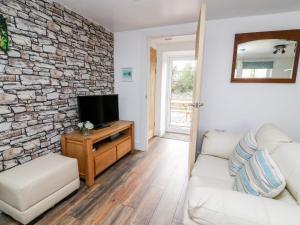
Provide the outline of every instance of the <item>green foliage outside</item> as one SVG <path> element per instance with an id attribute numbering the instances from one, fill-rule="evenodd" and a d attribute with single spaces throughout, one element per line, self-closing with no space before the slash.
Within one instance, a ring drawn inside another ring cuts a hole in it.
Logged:
<path id="1" fill-rule="evenodd" d="M 193 68 L 191 65 L 187 65 L 184 69 L 180 71 L 176 71 L 176 69 L 172 72 L 174 73 L 173 76 L 172 89 L 172 93 L 180 95 L 188 95 L 192 93 L 193 87 L 193 83 L 194 73 Z M 176 79 L 174 79 L 175 76 L 180 76 Z"/>

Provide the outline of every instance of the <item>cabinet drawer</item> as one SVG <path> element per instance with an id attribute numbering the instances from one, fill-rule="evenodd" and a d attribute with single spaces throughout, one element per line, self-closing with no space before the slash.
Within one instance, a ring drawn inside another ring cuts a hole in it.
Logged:
<path id="1" fill-rule="evenodd" d="M 116 147 L 114 147 L 112 148 L 107 150 L 101 154 L 98 155 L 95 159 L 95 172 L 96 176 L 98 174 L 107 168 L 115 162 L 116 162 L 117 158 L 116 153 Z"/>
<path id="2" fill-rule="evenodd" d="M 117 159 L 119 159 L 129 152 L 131 151 L 131 140 L 129 137 L 128 139 L 121 143 L 117 145 Z"/>

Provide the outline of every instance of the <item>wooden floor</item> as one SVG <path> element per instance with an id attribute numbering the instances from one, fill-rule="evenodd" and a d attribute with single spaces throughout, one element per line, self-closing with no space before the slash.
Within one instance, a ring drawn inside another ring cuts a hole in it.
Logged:
<path id="1" fill-rule="evenodd" d="M 189 142 L 190 140 L 190 135 L 188 134 L 175 133 L 171 132 L 166 132 L 163 137 L 164 138 L 176 140 L 179 140 Z"/>
<path id="2" fill-rule="evenodd" d="M 182 216 L 182 208 L 187 181 L 188 143 L 186 142 L 168 139 L 155 138 L 150 143 L 149 151 L 145 153 L 138 150 L 119 161 L 97 178 L 94 186 L 88 189 L 82 181 L 80 189 L 77 193 L 66 199 L 47 212 L 32 224 L 45 225 L 55 224 L 56 225 L 72 225 L 70 224 L 83 225 L 97 224 L 107 225 L 180 225 Z M 0 213 L 0 225 L 5 224 L 13 225 L 14 224 L 19 224 L 4 214 Z"/>

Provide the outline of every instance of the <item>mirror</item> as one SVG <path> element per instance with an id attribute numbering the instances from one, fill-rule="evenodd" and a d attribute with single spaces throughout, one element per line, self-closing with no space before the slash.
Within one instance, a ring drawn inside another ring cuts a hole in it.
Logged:
<path id="1" fill-rule="evenodd" d="M 241 34 L 237 34 L 235 38 L 235 42 L 233 62 L 231 82 L 276 83 L 295 83 L 296 81 L 297 70 L 299 58 L 299 50 L 300 30 L 291 30 L 287 31 L 281 31 L 265 32 Z"/>

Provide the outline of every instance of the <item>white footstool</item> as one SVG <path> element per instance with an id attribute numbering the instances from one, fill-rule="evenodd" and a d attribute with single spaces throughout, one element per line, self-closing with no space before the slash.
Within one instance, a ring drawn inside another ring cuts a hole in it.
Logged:
<path id="1" fill-rule="evenodd" d="M 0 173 L 0 211 L 4 212 L 23 224 L 27 224 L 28 223 L 63 199 L 71 193 L 78 189 L 80 184 L 78 170 L 77 161 L 78 160 L 51 153 L 47 155 L 36 159 L 24 164 Z"/>

